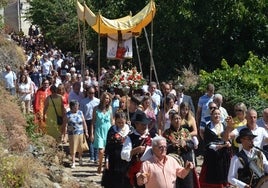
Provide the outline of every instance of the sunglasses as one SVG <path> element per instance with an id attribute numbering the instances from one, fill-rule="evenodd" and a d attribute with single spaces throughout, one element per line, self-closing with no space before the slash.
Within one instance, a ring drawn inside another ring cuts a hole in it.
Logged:
<path id="1" fill-rule="evenodd" d="M 209 109 L 217 109 L 217 107 L 209 107 Z"/>
<path id="2" fill-rule="evenodd" d="M 236 112 L 242 112 L 244 110 L 240 109 L 235 109 Z"/>

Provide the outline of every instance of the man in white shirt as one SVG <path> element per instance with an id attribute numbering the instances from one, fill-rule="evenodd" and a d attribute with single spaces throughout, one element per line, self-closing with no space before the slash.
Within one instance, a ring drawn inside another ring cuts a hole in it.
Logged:
<path id="1" fill-rule="evenodd" d="M 8 65 L 6 66 L 5 67 L 6 71 L 2 72 L 2 78 L 3 78 L 6 90 L 9 91 L 11 95 L 15 95 L 16 93 L 16 84 L 17 78 L 16 74 L 12 71 L 10 66 Z"/>
<path id="2" fill-rule="evenodd" d="M 64 59 L 62 59 L 60 54 L 55 54 L 54 57 L 55 59 L 53 61 L 53 65 L 55 70 L 58 71 L 59 71 L 59 70 L 61 67 L 63 60 Z"/>
<path id="3" fill-rule="evenodd" d="M 256 122 L 257 122 L 257 114 L 256 110 L 252 109 L 249 109 L 246 113 L 247 124 L 245 126 L 239 127 L 236 129 L 232 130 L 232 127 L 227 126 L 226 131 L 227 135 L 229 131 L 229 135 L 229 139 L 234 139 L 239 135 L 239 131 L 244 128 L 249 128 L 252 132 L 256 136 L 253 141 L 254 142 L 254 146 L 256 146 L 260 148 L 262 148 L 262 145 L 266 143 L 267 145 L 268 141 L 268 135 L 264 128 L 263 127 L 259 127 Z M 240 150 L 241 149 L 241 145 L 239 145 Z M 230 133 L 230 129 L 232 131 Z"/>
<path id="4" fill-rule="evenodd" d="M 43 57 L 43 64 L 41 65 L 42 75 L 43 78 L 50 74 L 51 74 L 52 69 L 53 71 L 53 66 L 51 61 L 49 59 L 47 54 L 44 54 Z"/>
<path id="5" fill-rule="evenodd" d="M 232 157 L 228 174 L 228 182 L 237 187 L 242 188 L 246 188 L 255 187 L 258 182 L 260 178 L 264 176 L 265 172 L 267 173 L 268 171 L 268 162 L 266 158 L 262 152 L 261 151 L 254 148 L 253 141 L 253 140 L 258 136 L 253 134 L 249 128 L 244 128 L 240 130 L 239 135 L 236 140 L 237 142 L 242 144 L 242 150 L 234 156 Z"/>
<path id="6" fill-rule="evenodd" d="M 156 92 L 157 88 L 157 84 L 155 82 L 151 82 L 149 85 L 148 92 L 151 97 L 152 101 L 152 107 L 154 110 L 156 117 L 158 114 L 161 100 L 161 96 Z"/>
<path id="7" fill-rule="evenodd" d="M 92 121 L 93 115 L 93 108 L 100 104 L 100 100 L 94 96 L 95 94 L 95 90 L 93 86 L 86 88 L 86 97 L 81 100 L 79 104 L 80 104 L 80 109 L 83 113 L 86 121 L 87 126 L 87 130 L 91 130 Z M 98 157 L 97 155 L 98 153 L 96 148 L 93 148 L 93 146 L 92 142 L 88 139 L 87 140 L 88 144 L 90 147 L 90 162 L 94 162 L 97 163 L 97 159 Z M 89 139 L 91 136 L 92 135 L 89 135 Z"/>
<path id="8" fill-rule="evenodd" d="M 213 98 L 213 102 L 217 105 L 221 112 L 221 120 L 223 123 L 228 116 L 227 110 L 223 107 L 222 106 L 223 100 L 223 96 L 220 94 L 215 94 Z"/>
<path id="9" fill-rule="evenodd" d="M 266 131 L 268 134 L 268 108 L 265 108 L 262 113 L 262 117 L 257 120 L 257 124 L 259 127 L 263 127 Z M 267 154 L 265 153 L 266 158 L 268 159 L 268 143 L 263 143 L 263 148 L 266 152 L 267 150 Z"/>

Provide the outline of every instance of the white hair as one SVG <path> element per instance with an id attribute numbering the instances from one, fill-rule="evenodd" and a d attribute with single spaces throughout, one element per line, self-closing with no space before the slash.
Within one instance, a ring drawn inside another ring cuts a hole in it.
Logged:
<path id="1" fill-rule="evenodd" d="M 223 99 L 223 96 L 220 94 L 215 94 L 213 98 L 213 100 L 216 99 Z"/>
<path id="2" fill-rule="evenodd" d="M 158 144 L 158 142 L 162 141 L 162 140 L 166 142 L 166 139 L 164 137 L 160 136 L 155 136 L 152 140 L 152 146 L 157 146 Z"/>

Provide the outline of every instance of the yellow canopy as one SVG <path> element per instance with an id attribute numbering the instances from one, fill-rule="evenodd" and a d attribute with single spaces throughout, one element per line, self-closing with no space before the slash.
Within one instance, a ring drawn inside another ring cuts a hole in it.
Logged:
<path id="1" fill-rule="evenodd" d="M 98 33 L 103 34 L 117 34 L 119 30 L 123 33 L 133 32 L 131 33 L 138 35 L 139 35 L 143 28 L 145 27 L 151 22 L 155 15 L 156 10 L 155 3 L 153 0 L 151 0 L 142 10 L 132 17 L 133 16 L 127 16 L 117 19 L 108 19 L 104 17 L 100 14 L 97 16 L 85 5 L 84 9 L 81 7 L 83 7 L 77 0 L 77 11 L 79 19 L 82 21 L 86 20 L 89 25 Z M 83 12 L 84 12 L 84 16 L 81 16 Z"/>

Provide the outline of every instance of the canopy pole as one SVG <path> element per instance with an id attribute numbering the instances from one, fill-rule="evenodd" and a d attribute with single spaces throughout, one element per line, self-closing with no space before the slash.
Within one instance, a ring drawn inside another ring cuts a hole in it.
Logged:
<path id="1" fill-rule="evenodd" d="M 134 36 L 135 43 L 137 54 L 139 64 L 140 70 L 143 76 L 142 66 L 139 52 L 139 46 L 138 45 L 136 36 Z"/>
<path id="2" fill-rule="evenodd" d="M 150 63 L 151 67 L 150 70 L 153 70 L 154 69 L 153 56 L 153 20 L 152 18 L 151 25 L 151 47 L 150 45 L 151 49 Z M 151 76 L 150 83 L 152 80 L 152 74 L 151 72 Z"/>
<path id="3" fill-rule="evenodd" d="M 82 35 L 83 33 L 82 40 L 82 45 L 81 43 L 82 47 L 81 62 L 81 74 L 83 81 L 85 78 L 84 79 L 85 69 L 85 56 L 86 46 L 85 31 L 85 26 L 86 28 L 85 23 L 85 18 L 83 21 L 83 31 Z M 84 12 L 84 18 L 85 16 L 85 10 Z M 84 7 L 85 5 L 85 0 L 84 2 Z"/>
<path id="4" fill-rule="evenodd" d="M 78 28 L 79 42 L 80 57 L 80 58 L 81 65 L 83 60 L 82 59 L 83 54 L 82 56 L 83 53 L 82 50 L 82 43 L 81 32 L 80 25 L 79 16 L 78 19 Z"/>
<path id="5" fill-rule="evenodd" d="M 100 50 L 101 52 L 100 47 L 100 11 L 99 9 L 99 13 L 98 18 L 99 16 L 98 20 L 99 18 L 98 23 L 98 98 L 100 98 Z"/>
<path id="6" fill-rule="evenodd" d="M 155 78 L 159 89 L 160 87 L 156 71 L 153 58 L 151 48 L 150 46 L 148 37 L 147 32 L 145 27 L 143 28 L 144 30 L 146 39 L 149 52 L 151 60 L 152 66 L 152 68 L 154 71 Z"/>

